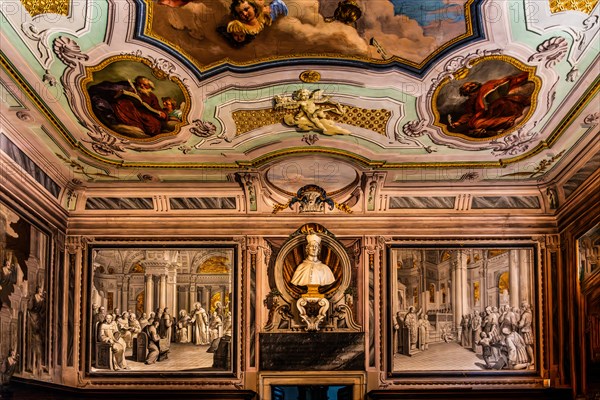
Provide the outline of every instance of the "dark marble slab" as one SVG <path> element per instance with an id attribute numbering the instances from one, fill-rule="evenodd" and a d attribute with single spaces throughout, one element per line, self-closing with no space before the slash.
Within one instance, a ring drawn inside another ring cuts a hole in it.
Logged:
<path id="1" fill-rule="evenodd" d="M 179 198 L 170 198 L 170 209 L 175 209 L 236 209 L 236 201 L 235 197 L 211 197 L 183 198 L 177 197 Z"/>
<path id="2" fill-rule="evenodd" d="M 365 366 L 364 340 L 364 333 L 356 332 L 324 332 L 306 333 L 261 333 L 259 338 L 260 350 L 260 370 L 276 370 L 280 371 L 303 370 L 364 370 Z"/>

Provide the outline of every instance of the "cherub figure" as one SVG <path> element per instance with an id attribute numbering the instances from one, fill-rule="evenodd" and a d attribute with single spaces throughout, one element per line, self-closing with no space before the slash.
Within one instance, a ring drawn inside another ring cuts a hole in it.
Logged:
<path id="1" fill-rule="evenodd" d="M 265 4 L 265 0 L 232 0 L 230 7 L 230 15 L 232 19 L 225 27 L 219 27 L 217 30 L 226 37 L 233 47 L 238 48 L 243 46 L 248 43 L 266 27 L 270 26 L 278 17 L 287 15 L 288 9 L 283 0 L 272 0 L 269 4 Z"/>
<path id="2" fill-rule="evenodd" d="M 317 131 L 327 135 L 344 134 L 350 134 L 350 131 L 337 126 L 332 120 L 328 119 L 327 112 L 343 115 L 346 111 L 345 107 L 333 100 L 328 96 L 323 96 L 323 90 L 315 90 L 311 92 L 307 89 L 300 89 L 293 92 L 291 98 L 275 95 L 274 100 L 275 104 L 274 108 L 277 110 L 283 109 L 288 110 L 298 110 L 295 114 L 286 114 L 284 117 L 284 123 L 289 126 L 296 126 L 299 131 Z"/>

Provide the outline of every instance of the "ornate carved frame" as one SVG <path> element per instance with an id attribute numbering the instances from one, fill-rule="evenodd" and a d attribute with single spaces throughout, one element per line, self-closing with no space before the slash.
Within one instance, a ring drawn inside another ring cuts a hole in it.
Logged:
<path id="1" fill-rule="evenodd" d="M 464 386 L 479 387 L 494 385 L 505 387 L 544 387 L 548 382 L 547 377 L 545 348 L 544 315 L 545 306 L 543 300 L 546 296 L 544 267 L 539 242 L 532 238 L 521 239 L 439 240 L 423 241 L 391 240 L 386 243 L 386 261 L 383 266 L 381 292 L 387 307 L 382 307 L 382 326 L 384 331 L 389 333 L 381 344 L 381 367 L 384 372 L 380 378 L 380 389 L 402 389 L 445 386 L 450 387 Z M 447 249 L 451 250 L 492 249 L 530 249 L 533 262 L 530 286 L 532 300 L 531 304 L 535 336 L 534 350 L 535 354 L 535 369 L 498 371 L 494 370 L 453 371 L 447 370 L 424 370 L 405 372 L 393 371 L 394 316 L 393 307 L 395 293 L 392 293 L 392 279 L 397 277 L 392 272 L 392 250 L 397 249 Z"/>
<path id="2" fill-rule="evenodd" d="M 86 334 L 86 338 L 92 337 L 92 310 L 91 298 L 93 274 L 92 259 L 93 250 L 118 248 L 131 249 L 232 249 L 233 255 L 231 277 L 231 292 L 232 334 L 230 354 L 231 366 L 230 370 L 171 371 L 167 370 L 155 371 L 128 371 L 124 372 L 116 371 L 100 372 L 91 370 L 92 345 L 91 340 L 87 339 L 84 346 L 85 356 L 84 370 L 87 377 L 92 378 L 95 385 L 106 386 L 118 385 L 127 382 L 132 385 L 132 379 L 148 378 L 155 384 L 171 386 L 177 386 L 185 383 L 186 379 L 194 378 L 194 384 L 218 387 L 241 387 L 239 379 L 243 379 L 241 368 L 244 362 L 242 356 L 243 330 L 239 327 L 243 325 L 242 314 L 244 296 L 242 283 L 243 277 L 241 256 L 243 243 L 234 240 L 201 240 L 162 241 L 141 238 L 129 240 L 108 239 L 91 239 L 86 248 L 85 263 L 84 268 L 88 271 L 85 283 L 85 294 L 82 300 Z M 166 379 L 161 379 L 159 383 L 154 380 L 159 376 Z M 171 311 L 174 316 L 176 311 Z"/>

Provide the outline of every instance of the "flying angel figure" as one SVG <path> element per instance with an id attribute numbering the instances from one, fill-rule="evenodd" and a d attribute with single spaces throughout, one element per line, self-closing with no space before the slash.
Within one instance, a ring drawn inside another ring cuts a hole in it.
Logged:
<path id="1" fill-rule="evenodd" d="M 293 92 L 291 98 L 278 95 L 274 96 L 274 110 L 297 110 L 295 114 L 286 114 L 284 117 L 284 123 L 289 126 L 295 126 L 300 131 L 316 131 L 326 135 L 347 134 L 351 132 L 336 125 L 333 121 L 329 119 L 326 113 L 328 112 L 339 115 L 343 115 L 346 111 L 345 107 L 333 100 L 328 96 L 323 96 L 323 90 L 315 90 L 311 92 L 307 89 L 300 89 Z"/>

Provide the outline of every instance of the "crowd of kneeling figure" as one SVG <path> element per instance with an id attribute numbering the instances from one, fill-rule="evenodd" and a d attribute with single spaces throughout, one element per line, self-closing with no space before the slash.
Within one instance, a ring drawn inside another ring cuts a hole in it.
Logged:
<path id="1" fill-rule="evenodd" d="M 470 348 L 475 352 L 479 352 L 479 345 L 487 369 L 525 369 L 535 364 L 534 349 L 534 333 L 532 327 L 533 319 L 530 304 L 524 301 L 520 308 L 503 305 L 499 308 L 490 306 L 486 307 L 484 312 L 479 313 L 475 311 L 462 317 L 460 325 L 461 329 L 460 342 L 463 347 Z"/>
<path id="2" fill-rule="evenodd" d="M 535 361 L 534 350 L 534 332 L 532 328 L 533 321 L 531 308 L 528 302 L 523 301 L 520 308 L 503 305 L 499 308 L 494 306 L 487 306 L 483 312 L 474 311 L 470 314 L 463 315 L 455 336 L 452 332 L 452 323 L 440 327 L 440 340 L 449 343 L 456 340 L 462 347 L 467 348 L 482 356 L 487 369 L 525 369 L 534 365 Z M 402 327 L 406 330 L 411 349 L 415 351 L 423 351 L 428 349 L 429 333 L 430 324 L 421 311 L 416 313 L 412 305 L 404 317 L 398 312 L 394 327 L 397 331 L 399 347 L 402 340 Z"/>
<path id="3" fill-rule="evenodd" d="M 142 313 L 139 317 L 131 310 L 121 312 L 117 307 L 111 313 L 107 313 L 104 307 L 93 306 L 93 314 L 92 325 L 96 333 L 96 341 L 110 344 L 113 358 L 113 370 L 129 369 L 125 355 L 126 349 L 133 349 L 134 341 L 142 331 L 147 335 L 147 350 L 145 360 L 137 360 L 149 364 L 168 359 L 171 343 L 190 343 L 196 345 L 209 345 L 207 352 L 215 352 L 219 340 L 224 336 L 231 336 L 231 312 L 219 303 L 214 307 L 214 311 L 209 315 L 198 301 L 189 313 L 185 309 L 180 310 L 177 317 L 171 315 L 168 308 L 157 308 L 156 312 Z"/>

